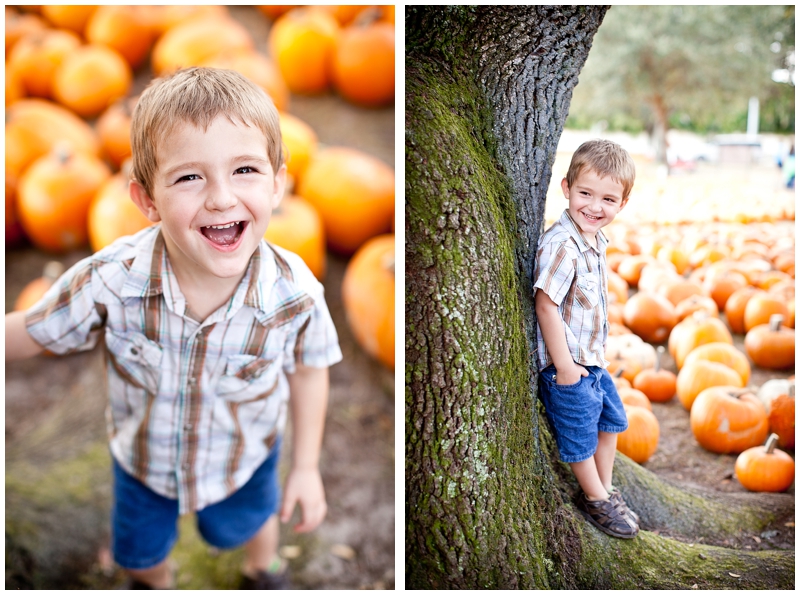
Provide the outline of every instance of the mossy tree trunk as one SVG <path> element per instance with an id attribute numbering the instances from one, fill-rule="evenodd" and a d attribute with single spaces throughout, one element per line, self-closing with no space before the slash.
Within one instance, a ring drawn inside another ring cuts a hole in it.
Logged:
<path id="1" fill-rule="evenodd" d="M 530 288 L 536 241 L 542 230 L 545 198 L 557 145 L 577 78 L 608 6 L 408 6 L 406 14 L 406 588 L 616 588 L 788 586 L 793 582 L 793 557 L 773 552 L 754 554 L 705 545 L 697 548 L 644 531 L 633 541 L 611 539 L 587 525 L 569 503 L 577 487 L 568 468 L 560 462 L 536 397 L 533 306 Z M 714 541 L 745 528 L 756 530 L 770 521 L 757 505 L 712 501 L 677 491 L 620 455 L 614 479 L 641 514 L 643 526 Z"/>

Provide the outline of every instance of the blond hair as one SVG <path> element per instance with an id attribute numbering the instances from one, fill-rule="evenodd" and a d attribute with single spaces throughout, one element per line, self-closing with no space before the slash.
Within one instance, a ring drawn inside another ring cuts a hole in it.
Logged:
<path id="1" fill-rule="evenodd" d="M 132 117 L 131 128 L 132 162 L 131 176 L 143 186 L 148 195 L 152 196 L 152 188 L 158 165 L 158 147 L 169 134 L 180 124 L 189 123 L 206 130 L 218 115 L 224 115 L 232 122 L 256 127 L 262 131 L 266 140 L 268 157 L 275 173 L 284 164 L 284 157 L 278 112 L 269 96 L 259 87 L 237 72 L 223 69 L 194 67 L 179 71 L 171 75 L 153 80 L 139 98 Z"/>
<path id="2" fill-rule="evenodd" d="M 597 139 L 585 142 L 574 152 L 566 177 L 568 187 L 572 187 L 580 174 L 587 170 L 593 171 L 602 177 L 610 177 L 623 186 L 623 192 L 622 201 L 627 200 L 633 186 L 635 177 L 635 165 L 629 153 L 614 141 Z"/>

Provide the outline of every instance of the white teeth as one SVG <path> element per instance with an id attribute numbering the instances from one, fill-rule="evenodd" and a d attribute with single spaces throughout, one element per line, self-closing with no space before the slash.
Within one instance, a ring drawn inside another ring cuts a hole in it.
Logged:
<path id="1" fill-rule="evenodd" d="M 236 221 L 238 222 L 233 222 L 228 224 L 222 225 L 218 225 L 206 226 L 208 227 L 216 229 L 226 229 L 239 224 L 240 222 Z"/>

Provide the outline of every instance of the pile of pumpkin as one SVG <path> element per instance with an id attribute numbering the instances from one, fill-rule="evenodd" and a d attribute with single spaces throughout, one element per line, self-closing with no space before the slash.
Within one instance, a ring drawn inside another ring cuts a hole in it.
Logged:
<path id="1" fill-rule="evenodd" d="M 272 22 L 267 40 L 256 40 L 225 6 L 52 6 L 6 6 L 6 247 L 13 247 L 26 238 L 37 248 L 56 254 L 88 246 L 96 252 L 119 237 L 137 232 L 150 224 L 128 197 L 131 113 L 138 97 L 130 95 L 135 78 L 159 76 L 190 65 L 236 69 L 265 90 L 279 110 L 291 189 L 272 219 L 265 238 L 300 255 L 320 280 L 324 279 L 327 249 L 349 259 L 342 288 L 348 321 L 358 342 L 368 353 L 392 369 L 394 365 L 394 169 L 372 155 L 344 146 L 321 146 L 314 128 L 290 112 L 291 93 L 311 95 L 334 92 L 362 108 L 390 105 L 394 99 L 394 9 L 388 6 L 258 6 Z M 47 284 L 47 275 L 36 284 Z"/>
<path id="2" fill-rule="evenodd" d="M 658 448 L 659 428 L 651 403 L 665 403 L 676 397 L 689 413 L 691 431 L 701 447 L 713 453 L 738 454 L 735 475 L 746 488 L 759 491 L 783 491 L 793 483 L 795 465 L 791 456 L 773 446 L 794 450 L 794 364 L 795 358 L 794 223 L 719 223 L 633 226 L 615 222 L 609 229 L 608 272 L 610 333 L 606 356 L 628 413 L 630 428 L 619 436 L 618 449 L 640 464 L 648 460 Z M 753 365 L 786 377 L 767 380 L 759 387 L 748 386 Z M 665 368 L 663 359 L 669 352 L 677 373 Z M 735 346 L 734 335 L 743 335 L 743 349 Z M 776 436 L 763 446 L 770 434 Z"/>

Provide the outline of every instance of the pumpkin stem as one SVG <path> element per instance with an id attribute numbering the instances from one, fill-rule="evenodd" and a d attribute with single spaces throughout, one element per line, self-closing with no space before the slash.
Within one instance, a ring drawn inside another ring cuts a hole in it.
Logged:
<path id="1" fill-rule="evenodd" d="M 753 393 L 753 389 L 745 387 L 746 388 L 734 388 L 732 387 L 728 389 L 728 394 L 732 397 L 738 398 L 745 394 Z"/>
<path id="2" fill-rule="evenodd" d="M 780 314 L 773 314 L 770 318 L 769 323 L 769 327 L 770 331 L 774 332 L 778 332 L 783 320 L 783 316 Z"/>
<path id="3" fill-rule="evenodd" d="M 773 451 L 778 440 L 778 434 L 772 433 L 768 438 L 765 447 L 765 452 L 768 454 L 772 454 Z"/>
<path id="4" fill-rule="evenodd" d="M 624 368 L 620 367 L 614 372 L 613 377 L 614 378 L 620 378 L 624 371 Z"/>
<path id="5" fill-rule="evenodd" d="M 394 276 L 395 270 L 395 258 L 393 253 L 390 254 L 385 254 L 381 261 L 382 267 L 388 271 Z"/>
<path id="6" fill-rule="evenodd" d="M 654 368 L 655 372 L 659 372 L 661 368 L 661 359 L 666 349 L 662 346 L 658 346 L 656 349 L 657 355 Z"/>

